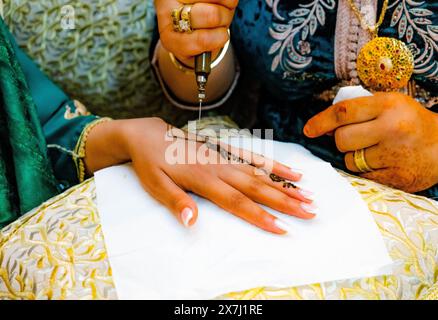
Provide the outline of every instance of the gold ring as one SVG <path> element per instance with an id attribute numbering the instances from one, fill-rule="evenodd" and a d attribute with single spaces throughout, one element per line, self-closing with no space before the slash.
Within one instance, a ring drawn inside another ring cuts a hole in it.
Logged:
<path id="1" fill-rule="evenodd" d="M 182 9 L 183 11 L 184 6 L 181 6 L 181 7 L 174 9 L 173 9 L 171 14 L 173 26 L 174 31 L 179 32 L 181 32 L 180 26 L 181 14 Z"/>
<path id="2" fill-rule="evenodd" d="M 354 153 L 354 162 L 359 171 L 363 173 L 370 172 L 374 170 L 368 165 L 368 163 L 366 162 L 365 153 L 365 149 L 359 149 L 361 150 L 356 150 Z"/>
<path id="3" fill-rule="evenodd" d="M 179 24 L 182 32 L 192 33 L 193 32 L 191 20 L 191 12 L 193 5 L 189 4 L 188 5 L 184 5 L 182 10 L 181 12 Z"/>

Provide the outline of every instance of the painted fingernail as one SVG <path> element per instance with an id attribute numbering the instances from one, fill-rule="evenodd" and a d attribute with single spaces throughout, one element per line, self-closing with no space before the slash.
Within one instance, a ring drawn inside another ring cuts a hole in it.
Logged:
<path id="1" fill-rule="evenodd" d="M 278 228 L 288 233 L 292 232 L 291 231 L 291 229 L 290 225 L 283 221 L 279 219 L 275 219 L 274 223 L 276 226 Z"/>
<path id="2" fill-rule="evenodd" d="M 312 200 L 314 193 L 310 191 L 303 189 L 298 189 L 298 192 L 306 198 L 310 200 Z"/>
<path id="3" fill-rule="evenodd" d="M 302 170 L 298 169 L 291 169 L 292 173 L 297 175 L 301 177 L 305 174 L 304 173 Z"/>
<path id="4" fill-rule="evenodd" d="M 193 211 L 189 208 L 185 208 L 182 212 L 181 214 L 181 218 L 183 223 L 185 227 L 190 227 L 190 222 L 194 215 Z"/>
<path id="5" fill-rule="evenodd" d="M 317 206 L 313 204 L 303 203 L 301 203 L 301 205 L 302 209 L 309 213 L 315 214 L 317 209 Z"/>

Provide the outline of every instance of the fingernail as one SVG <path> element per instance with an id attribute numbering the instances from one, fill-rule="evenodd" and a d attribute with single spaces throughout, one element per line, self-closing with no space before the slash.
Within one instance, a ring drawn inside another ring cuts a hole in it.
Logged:
<path id="1" fill-rule="evenodd" d="M 313 204 L 303 203 L 301 203 L 301 205 L 302 209 L 309 213 L 315 214 L 317 209 L 317 206 Z"/>
<path id="2" fill-rule="evenodd" d="M 310 130 L 308 125 L 305 125 L 305 127 L 303 129 L 304 134 L 309 137 L 310 133 Z"/>
<path id="3" fill-rule="evenodd" d="M 290 225 L 283 221 L 279 219 L 275 219 L 274 223 L 276 226 L 277 227 L 282 230 L 288 233 L 290 233 L 291 229 Z"/>
<path id="4" fill-rule="evenodd" d="M 310 200 L 312 200 L 314 193 L 310 191 L 303 189 L 298 189 L 298 192 L 306 198 Z"/>
<path id="5" fill-rule="evenodd" d="M 295 175 L 296 178 L 294 179 L 299 180 L 302 178 L 303 174 L 303 172 L 301 170 L 297 169 L 291 169 L 292 174 Z"/>
<path id="6" fill-rule="evenodd" d="M 186 208 L 182 211 L 181 216 L 181 218 L 183 223 L 185 227 L 190 227 L 190 222 L 194 215 L 192 210 L 190 208 Z"/>

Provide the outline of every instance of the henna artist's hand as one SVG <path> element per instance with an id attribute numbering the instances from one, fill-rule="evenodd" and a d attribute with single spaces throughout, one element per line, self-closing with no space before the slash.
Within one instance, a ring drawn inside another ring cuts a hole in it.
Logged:
<path id="1" fill-rule="evenodd" d="M 193 66 L 193 57 L 207 51 L 212 51 L 214 58 L 222 47 L 223 48 L 229 38 L 227 30 L 232 22 L 235 10 L 238 4 L 238 0 L 155 0 L 155 6 L 157 14 L 158 23 L 161 43 L 168 51 L 173 53 L 178 59 L 187 65 Z M 192 4 L 191 17 L 193 32 L 192 34 L 175 32 L 173 26 L 171 15 L 172 10 L 180 7 L 185 4 Z"/>
<path id="2" fill-rule="evenodd" d="M 378 93 L 373 96 L 360 98 L 344 101 L 332 106 L 309 120 L 304 129 L 304 134 L 312 139 L 334 131 L 337 148 L 345 154 L 345 162 L 348 169 L 354 172 L 360 172 L 353 161 L 353 151 L 365 148 L 365 160 L 374 171 L 360 176 L 410 192 L 418 192 L 435 185 L 438 181 L 438 115 L 428 110 L 409 96 L 397 93 Z"/>
<path id="3" fill-rule="evenodd" d="M 241 163 L 227 164 L 208 164 L 208 159 L 219 159 L 218 149 L 206 148 L 206 144 L 178 139 L 172 142 L 165 138 L 170 127 L 160 119 L 154 118 L 112 121 L 99 124 L 90 133 L 86 146 L 86 165 L 89 172 L 94 172 L 102 168 L 119 163 L 131 161 L 136 172 L 140 179 L 145 190 L 169 209 L 184 226 L 194 225 L 198 216 L 198 209 L 196 203 L 186 192 L 190 191 L 210 200 L 224 209 L 264 230 L 279 234 L 287 233 L 287 226 L 275 217 L 261 208 L 257 202 L 287 214 L 306 219 L 314 218 L 312 201 L 308 199 L 309 193 L 298 188 L 294 188 L 292 183 L 281 181 L 277 175 L 291 181 L 298 181 L 302 175 L 279 163 L 272 162 L 272 171 L 276 176 L 264 175 L 255 175 L 256 168 L 250 165 Z M 168 156 L 173 154 L 171 148 L 180 147 L 188 154 L 204 154 L 205 158 L 196 160 L 190 164 L 172 164 Z M 252 155 L 249 151 L 231 148 L 233 154 L 239 153 L 240 157 L 246 159 Z M 264 166 L 261 160 L 269 161 L 262 157 L 255 157 L 259 166 Z M 230 147 L 222 144 L 222 151 Z"/>

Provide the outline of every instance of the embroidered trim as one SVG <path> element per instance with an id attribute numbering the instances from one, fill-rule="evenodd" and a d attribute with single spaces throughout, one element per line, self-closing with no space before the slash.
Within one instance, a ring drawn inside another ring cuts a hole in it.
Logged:
<path id="1" fill-rule="evenodd" d="M 433 25 L 433 23 L 428 17 L 433 16 L 434 12 L 425 8 L 420 8 L 426 1 L 396 0 L 387 8 L 390 9 L 394 8 L 390 25 L 392 27 L 397 27 L 398 35 L 400 39 L 404 39 L 413 53 L 415 58 L 415 66 L 414 73 L 418 75 L 422 75 L 433 80 L 438 81 L 438 62 L 434 57 L 438 50 L 438 25 Z M 412 42 L 415 34 L 421 38 L 424 44 L 424 49 L 419 49 L 416 43 Z"/>
<path id="2" fill-rule="evenodd" d="M 66 148 L 56 144 L 48 144 L 47 147 L 49 149 L 56 149 L 69 155 L 74 159 L 77 158 L 79 158 L 79 155 L 72 151 Z"/>
<path id="3" fill-rule="evenodd" d="M 335 39 L 335 71 L 338 78 L 342 80 L 351 80 L 351 84 L 359 84 L 358 75 L 356 69 L 356 62 L 359 52 L 364 45 L 372 39 L 371 34 L 362 28 L 360 22 L 352 10 L 347 0 L 339 0 L 336 24 Z M 363 16 L 370 25 L 375 25 L 377 17 L 377 0 L 355 0 L 356 6 L 360 9 Z"/>
<path id="4" fill-rule="evenodd" d="M 279 14 L 278 10 L 278 6 L 281 0 L 266 0 L 266 4 L 272 9 L 273 13 L 277 20 L 282 21 L 279 23 L 273 23 L 269 30 L 271 37 L 276 40 L 271 47 L 268 53 L 270 55 L 275 55 L 272 62 L 271 71 L 276 71 L 279 67 L 286 73 L 295 72 L 303 69 L 310 65 L 312 61 L 312 49 L 310 44 L 308 38 L 314 35 L 319 25 L 324 27 L 326 19 L 326 10 L 333 10 L 336 6 L 336 0 L 316 0 L 312 1 L 308 4 L 299 4 L 299 7 L 288 14 L 289 20 Z"/>
<path id="5" fill-rule="evenodd" d="M 99 124 L 105 122 L 112 121 L 112 118 L 99 118 L 85 126 L 79 138 L 75 148 L 74 153 L 78 156 L 72 158 L 76 166 L 78 178 L 80 183 L 85 180 L 85 166 L 84 159 L 86 155 L 86 144 L 88 136 L 92 129 Z"/>

